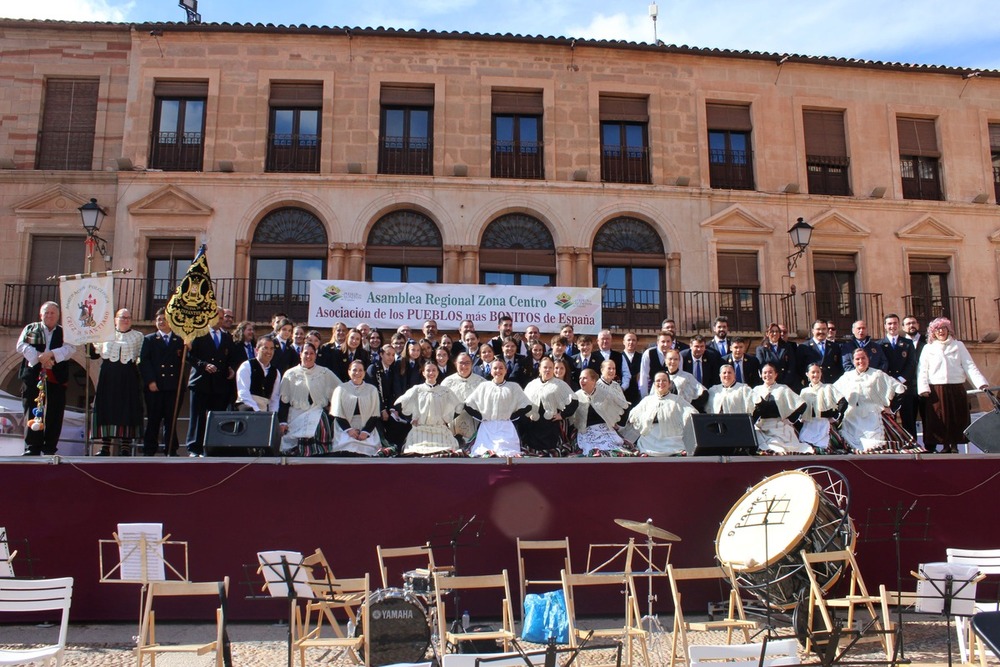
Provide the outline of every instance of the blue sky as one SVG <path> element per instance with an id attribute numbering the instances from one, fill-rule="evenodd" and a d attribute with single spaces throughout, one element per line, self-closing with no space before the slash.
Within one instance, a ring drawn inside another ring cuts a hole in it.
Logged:
<path id="1" fill-rule="evenodd" d="M 810 0 L 796 4 L 774 0 L 663 0 L 658 3 L 657 37 L 668 44 L 854 58 L 1000 70 L 1000 23 L 996 15 L 997 0 L 911 0 L 906 3 L 882 0 Z M 468 31 L 653 42 L 653 24 L 648 14 L 649 0 L 507 0 L 502 3 L 491 0 L 351 0 L 199 0 L 199 10 L 205 22 L 262 23 Z M 4 0 L 0 17 L 131 22 L 186 20 L 176 0 Z"/>

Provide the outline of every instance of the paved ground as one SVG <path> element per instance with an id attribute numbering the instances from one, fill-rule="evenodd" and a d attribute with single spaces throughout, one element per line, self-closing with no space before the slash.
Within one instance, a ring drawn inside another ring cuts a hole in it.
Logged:
<path id="1" fill-rule="evenodd" d="M 67 667 L 117 667 L 136 664 L 132 649 L 137 628 L 133 625 L 71 625 L 66 662 Z M 232 643 L 233 665 L 237 667 L 277 667 L 287 663 L 286 642 L 287 626 L 239 623 L 230 626 L 229 633 Z M 947 665 L 948 626 L 940 618 L 912 615 L 904 623 L 904 656 L 916 665 Z M 54 636 L 57 628 L 20 625 L 16 626 L 0 626 L 0 645 L 44 643 Z M 205 625 L 164 624 L 159 628 L 158 638 L 165 643 L 182 643 L 208 641 L 212 638 L 213 628 Z M 156 659 L 158 667 L 196 667 L 213 665 L 213 656 L 183 655 L 162 655 Z M 651 648 L 651 664 L 658 667 L 669 663 L 670 632 L 654 635 Z M 308 665 L 353 665 L 347 657 L 320 651 L 311 651 L 308 656 Z M 845 660 L 885 660 L 877 644 L 866 644 L 851 650 Z M 726 642 L 723 632 L 689 634 L 691 643 L 721 644 Z M 601 663 L 611 657 L 610 651 L 596 651 L 583 655 L 580 662 L 584 665 Z M 607 627 L 613 623 L 607 620 L 590 622 L 589 627 Z M 669 632 L 671 619 L 666 617 L 660 619 Z M 953 646 L 954 664 L 959 662 L 957 646 Z M 819 662 L 814 658 L 799 653 L 804 661 Z M 988 662 L 991 666 L 1000 664 L 997 659 L 990 656 Z M 785 628 L 778 631 L 786 635 L 791 631 Z M 540 648 L 526 643 L 525 649 Z M 954 630 L 949 634 L 954 641 Z"/>

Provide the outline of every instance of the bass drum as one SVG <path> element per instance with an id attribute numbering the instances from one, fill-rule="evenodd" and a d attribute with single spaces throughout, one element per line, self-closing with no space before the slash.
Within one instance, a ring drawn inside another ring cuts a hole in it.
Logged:
<path id="1" fill-rule="evenodd" d="M 365 602 L 366 611 L 359 618 L 357 633 L 369 633 L 368 644 L 371 655 L 366 664 L 377 667 L 399 663 L 416 663 L 422 661 L 430 645 L 431 634 L 427 613 L 418 599 L 405 591 L 393 588 L 376 590 Z M 363 619 L 369 618 L 370 628 L 363 628 Z"/>
<path id="2" fill-rule="evenodd" d="M 730 511 L 721 525 L 716 541 L 718 561 L 732 565 L 738 585 L 775 610 L 789 611 L 796 606 L 800 593 L 809 586 L 800 552 L 819 553 L 854 548 L 856 535 L 849 513 L 849 491 L 846 479 L 835 469 L 818 466 L 783 472 L 766 478 L 748 491 Z M 825 563 L 814 569 L 825 593 L 835 584 L 842 571 L 842 563 Z"/>

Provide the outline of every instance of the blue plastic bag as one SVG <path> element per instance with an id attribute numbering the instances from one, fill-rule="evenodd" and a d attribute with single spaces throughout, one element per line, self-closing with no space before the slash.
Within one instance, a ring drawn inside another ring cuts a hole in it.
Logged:
<path id="1" fill-rule="evenodd" d="M 532 643 L 547 644 L 550 638 L 554 638 L 556 644 L 565 644 L 569 642 L 567 609 L 562 589 L 542 594 L 529 594 L 525 595 L 524 608 L 525 612 L 522 631 L 522 639 Z"/>

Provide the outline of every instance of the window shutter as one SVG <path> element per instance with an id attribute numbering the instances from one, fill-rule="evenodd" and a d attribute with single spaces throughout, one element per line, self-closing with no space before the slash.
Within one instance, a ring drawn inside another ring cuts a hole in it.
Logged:
<path id="1" fill-rule="evenodd" d="M 844 126 L 844 115 L 842 111 L 803 110 L 803 120 L 806 154 L 812 156 L 847 157 L 847 150 Z"/>
<path id="2" fill-rule="evenodd" d="M 947 258 L 933 257 L 909 257 L 909 270 L 911 274 L 916 273 L 945 274 L 950 274 L 950 267 Z"/>
<path id="3" fill-rule="evenodd" d="M 1000 152 L 1000 124 L 989 124 L 989 134 L 991 150 L 993 152 Z"/>
<path id="4" fill-rule="evenodd" d="M 492 94 L 492 113 L 499 114 L 543 115 L 543 91 L 500 91 L 494 90 Z"/>
<path id="5" fill-rule="evenodd" d="M 270 86 L 270 94 L 269 103 L 270 107 L 287 108 L 321 108 L 323 103 L 323 88 L 322 83 L 278 83 L 272 82 Z"/>
<path id="6" fill-rule="evenodd" d="M 733 252 L 719 252 L 717 256 L 719 283 L 719 287 L 736 287 L 759 288 L 760 284 L 758 274 L 757 253 Z"/>
<path id="7" fill-rule="evenodd" d="M 752 130 L 750 107 L 746 105 L 710 104 L 706 105 L 708 129 L 713 130 L 743 131 L 748 132 Z"/>
<path id="8" fill-rule="evenodd" d="M 853 273 L 857 271 L 856 255 L 850 254 L 813 253 L 812 260 L 814 271 L 829 271 L 849 273 Z"/>
<path id="9" fill-rule="evenodd" d="M 479 265 L 481 271 L 492 271 L 554 274 L 556 270 L 555 254 L 554 250 L 528 249 L 519 248 L 515 249 L 482 248 L 479 253 Z"/>
<path id="10" fill-rule="evenodd" d="M 165 239 L 150 239 L 147 254 L 148 259 L 168 259 L 193 260 L 195 253 L 195 240 L 192 238 L 167 238 Z"/>
<path id="11" fill-rule="evenodd" d="M 599 114 L 602 121 L 648 122 L 648 97 L 601 95 L 599 99 Z"/>
<path id="12" fill-rule="evenodd" d="M 50 79 L 46 81 L 44 107 L 37 160 L 37 169 L 90 170 L 93 166 L 93 156 L 99 86 L 99 79 Z"/>
<path id="13" fill-rule="evenodd" d="M 381 246 L 368 245 L 365 254 L 365 263 L 371 265 L 404 266 L 443 266 L 443 249 L 438 247 Z"/>
<path id="14" fill-rule="evenodd" d="M 384 106 L 434 106 L 434 86 L 416 86 L 388 85 L 384 84 L 381 88 L 380 103 Z"/>
<path id="15" fill-rule="evenodd" d="M 154 85 L 154 96 L 158 98 L 168 98 L 172 99 L 189 98 L 206 98 L 208 94 L 208 81 L 183 81 L 157 80 Z"/>
<path id="16" fill-rule="evenodd" d="M 28 284 L 50 284 L 54 286 L 58 283 L 46 281 L 49 276 L 82 273 L 85 265 L 85 236 L 34 236 L 31 240 L 31 255 L 28 276 Z"/>
<path id="17" fill-rule="evenodd" d="M 936 143 L 935 121 L 931 119 L 897 118 L 897 130 L 900 155 L 909 156 L 940 157 L 940 152 Z"/>

